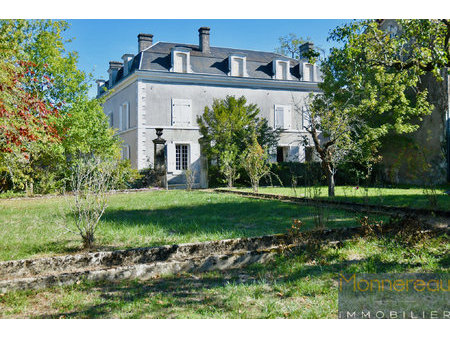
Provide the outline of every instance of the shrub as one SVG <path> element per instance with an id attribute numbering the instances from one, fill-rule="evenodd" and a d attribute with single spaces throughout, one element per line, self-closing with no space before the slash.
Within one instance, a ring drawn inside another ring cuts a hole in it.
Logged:
<path id="1" fill-rule="evenodd" d="M 268 155 L 266 151 L 261 147 L 255 137 L 253 142 L 248 148 L 242 155 L 241 160 L 242 166 L 247 173 L 250 179 L 252 187 L 254 192 L 258 192 L 259 183 L 262 177 L 269 175 L 270 171 L 271 165 L 268 161 Z"/>
<path id="2" fill-rule="evenodd" d="M 100 158 L 82 158 L 74 165 L 70 182 L 71 189 L 73 193 L 73 198 L 69 199 L 69 206 L 76 230 L 71 227 L 65 226 L 69 232 L 75 233 L 80 235 L 82 239 L 84 248 L 92 248 L 95 238 L 94 236 L 98 226 L 100 219 L 107 207 L 107 193 L 114 184 L 114 173 L 117 169 L 117 162 L 113 160 L 104 160 Z"/>

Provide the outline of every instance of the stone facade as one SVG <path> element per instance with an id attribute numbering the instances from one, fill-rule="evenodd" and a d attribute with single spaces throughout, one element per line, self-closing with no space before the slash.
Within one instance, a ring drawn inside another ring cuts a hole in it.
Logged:
<path id="1" fill-rule="evenodd" d="M 166 156 L 169 186 L 184 185 L 183 169 L 187 166 L 195 172 L 195 187 L 206 187 L 205 172 L 205 161 L 202 161 L 199 139 L 201 137 L 196 120 L 203 112 L 206 106 L 211 106 L 214 99 L 223 99 L 228 95 L 245 96 L 248 103 L 256 103 L 261 112 L 261 116 L 267 119 L 272 127 L 279 126 L 280 120 L 276 114 L 283 114 L 282 123 L 284 123 L 279 143 L 285 161 L 303 161 L 305 150 L 300 143 L 301 135 L 306 135 L 302 113 L 302 108 L 310 92 L 318 92 L 317 84 L 321 77 L 317 66 L 309 64 L 306 60 L 294 60 L 275 53 L 212 47 L 209 42 L 210 30 L 204 26 L 199 31 L 199 45 L 174 44 L 160 42 L 153 44 L 153 35 L 141 33 L 138 37 L 139 54 L 132 56 L 124 54 L 120 68 L 117 67 L 118 62 L 110 62 L 109 81 L 99 81 L 99 97 L 106 89 L 113 90 L 104 105 L 104 112 L 109 115 L 111 124 L 123 141 L 123 156 L 130 159 L 133 168 L 142 169 L 154 166 L 154 146 L 153 141 L 156 137 L 156 128 L 163 128 L 163 138 L 167 141 L 165 150 Z M 277 157 L 274 149 L 273 160 Z"/>

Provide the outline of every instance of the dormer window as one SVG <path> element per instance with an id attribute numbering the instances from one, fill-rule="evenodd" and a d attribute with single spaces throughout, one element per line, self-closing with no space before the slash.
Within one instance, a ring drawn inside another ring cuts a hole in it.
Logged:
<path id="1" fill-rule="evenodd" d="M 229 71 L 228 75 L 230 76 L 243 77 L 248 77 L 246 66 L 246 56 L 242 55 L 234 54 L 236 55 L 230 55 L 229 60 Z"/>
<path id="2" fill-rule="evenodd" d="M 277 59 L 273 60 L 273 77 L 274 79 L 283 80 L 289 80 L 291 79 L 290 74 L 290 64 L 289 60 L 288 60 Z"/>
<path id="3" fill-rule="evenodd" d="M 172 67 L 170 70 L 171 72 L 184 73 L 191 73 L 192 71 L 190 64 L 190 51 L 186 49 L 182 48 L 184 49 L 178 48 L 180 49 L 173 49 L 172 52 Z"/>
<path id="4" fill-rule="evenodd" d="M 308 62 L 301 62 L 299 66 L 300 67 L 301 79 L 302 81 L 313 82 L 317 82 L 318 80 L 317 66 Z"/>

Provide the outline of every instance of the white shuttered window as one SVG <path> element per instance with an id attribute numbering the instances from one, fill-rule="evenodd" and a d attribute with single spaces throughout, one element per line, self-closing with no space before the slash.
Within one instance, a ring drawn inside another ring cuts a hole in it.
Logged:
<path id="1" fill-rule="evenodd" d="M 184 127 L 192 125 L 192 101 L 185 99 L 172 99 L 172 126 L 180 126 Z"/>
<path id="2" fill-rule="evenodd" d="M 274 120 L 275 122 L 274 127 L 276 128 L 287 129 L 291 129 L 292 127 L 292 110 L 290 105 L 275 105 L 274 111 L 275 113 Z"/>

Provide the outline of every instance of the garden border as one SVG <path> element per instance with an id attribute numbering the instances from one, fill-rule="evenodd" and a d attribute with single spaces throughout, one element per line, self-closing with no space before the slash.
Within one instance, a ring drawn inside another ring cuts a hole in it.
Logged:
<path id="1" fill-rule="evenodd" d="M 361 211 L 369 213 L 381 213 L 390 215 L 407 214 L 413 214 L 419 216 L 426 216 L 450 218 L 450 211 L 418 208 L 399 207 L 358 203 L 352 202 L 315 199 L 304 197 L 299 197 L 266 193 L 259 193 L 228 189 L 217 188 L 212 190 L 221 193 L 230 193 L 248 197 L 264 199 L 276 200 L 300 203 L 331 206 L 336 208 L 349 210 L 357 212 Z"/>

